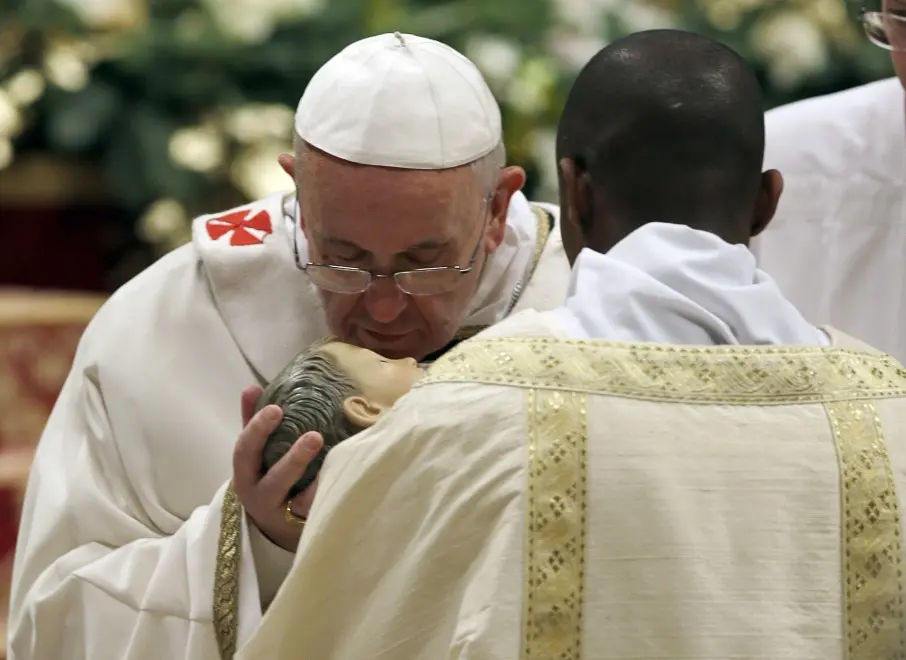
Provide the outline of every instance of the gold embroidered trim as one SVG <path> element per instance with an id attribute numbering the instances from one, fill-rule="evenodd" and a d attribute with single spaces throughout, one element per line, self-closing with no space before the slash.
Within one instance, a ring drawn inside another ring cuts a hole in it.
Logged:
<path id="1" fill-rule="evenodd" d="M 892 468 L 875 405 L 865 401 L 841 401 L 826 405 L 835 439 L 841 478 L 842 554 L 844 585 L 845 642 L 847 647 L 846 660 L 869 660 L 903 658 L 906 654 L 904 643 L 904 613 L 902 571 L 902 550 L 899 509 Z"/>
<path id="2" fill-rule="evenodd" d="M 615 395 L 649 400 L 666 401 L 737 403 L 747 405 L 772 405 L 906 395 L 906 369 L 886 355 L 830 348 L 762 347 L 716 347 L 698 348 L 629 343 L 563 340 L 551 338 L 490 338 L 469 342 L 455 348 L 435 362 L 417 387 L 439 382 L 470 382 Z"/>
<path id="3" fill-rule="evenodd" d="M 231 660 L 236 652 L 238 632 L 239 574 L 241 548 L 240 541 L 240 527 L 242 508 L 231 484 L 225 492 L 221 511 L 221 518 L 213 593 L 213 610 L 214 628 L 221 660 Z"/>
<path id="4" fill-rule="evenodd" d="M 522 654 L 522 660 L 581 660 L 586 534 L 587 455 L 586 394 L 531 390 L 528 397 L 529 471 Z"/>
<path id="5" fill-rule="evenodd" d="M 545 247 L 552 230 L 553 220 L 552 216 L 546 211 L 538 205 L 531 203 L 530 206 L 536 220 L 536 243 L 532 261 L 532 266 L 529 275 L 526 279 L 526 284 L 530 281 L 540 262 Z"/>

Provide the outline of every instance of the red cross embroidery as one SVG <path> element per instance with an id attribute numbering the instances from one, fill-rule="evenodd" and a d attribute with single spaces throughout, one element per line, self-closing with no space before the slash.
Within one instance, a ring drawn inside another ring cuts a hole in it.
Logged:
<path id="1" fill-rule="evenodd" d="M 216 241 L 230 232 L 229 245 L 234 246 L 244 246 L 262 244 L 265 236 L 273 232 L 269 214 L 263 210 L 252 215 L 250 210 L 240 210 L 207 220 L 206 229 L 211 239 Z M 248 230 L 256 230 L 255 234 Z"/>

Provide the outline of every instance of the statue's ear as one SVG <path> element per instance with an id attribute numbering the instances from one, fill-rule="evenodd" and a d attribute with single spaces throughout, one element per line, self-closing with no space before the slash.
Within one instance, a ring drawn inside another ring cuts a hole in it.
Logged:
<path id="1" fill-rule="evenodd" d="M 375 424 L 385 411 L 385 408 L 368 400 L 361 396 L 352 396 L 345 399 L 343 403 L 344 414 L 351 423 L 360 428 L 369 428 Z"/>

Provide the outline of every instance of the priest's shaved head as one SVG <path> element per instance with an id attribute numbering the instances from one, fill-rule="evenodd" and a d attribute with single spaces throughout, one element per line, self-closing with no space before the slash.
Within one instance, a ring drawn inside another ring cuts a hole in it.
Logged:
<path id="1" fill-rule="evenodd" d="M 761 91 L 754 73 L 738 54 L 717 42 L 688 32 L 673 30 L 653 30 L 626 36 L 600 51 L 580 72 L 569 95 L 558 127 L 557 154 L 560 172 L 561 228 L 567 255 L 572 263 L 584 246 L 604 253 L 634 230 L 650 222 L 678 223 L 714 233 L 730 243 L 748 244 L 750 238 L 763 230 L 772 217 L 783 186 L 779 172 L 762 172 L 765 137 Z"/>

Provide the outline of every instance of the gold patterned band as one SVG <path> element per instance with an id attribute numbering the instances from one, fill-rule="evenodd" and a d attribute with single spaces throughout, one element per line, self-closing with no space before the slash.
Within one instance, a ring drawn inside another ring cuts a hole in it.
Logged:
<path id="1" fill-rule="evenodd" d="M 223 498 L 214 583 L 213 606 L 214 628 L 220 654 L 222 660 L 231 660 L 237 650 L 240 554 L 241 550 L 240 534 L 242 509 L 231 483 Z"/>
<path id="2" fill-rule="evenodd" d="M 867 401 L 840 401 L 825 404 L 834 434 L 840 471 L 842 523 L 842 552 L 845 581 L 844 608 L 847 660 L 873 660 L 903 658 L 906 651 L 903 638 L 906 622 L 903 598 L 901 524 L 895 482 L 881 423 L 874 403 Z"/>
<path id="3" fill-rule="evenodd" d="M 580 659 L 581 651 L 586 535 L 586 395 L 581 393 L 531 389 L 528 394 L 528 447 L 529 479 L 527 498 L 525 569 L 525 596 L 523 606 L 523 624 L 522 659 L 527 660 L 549 660 L 553 658 Z"/>

